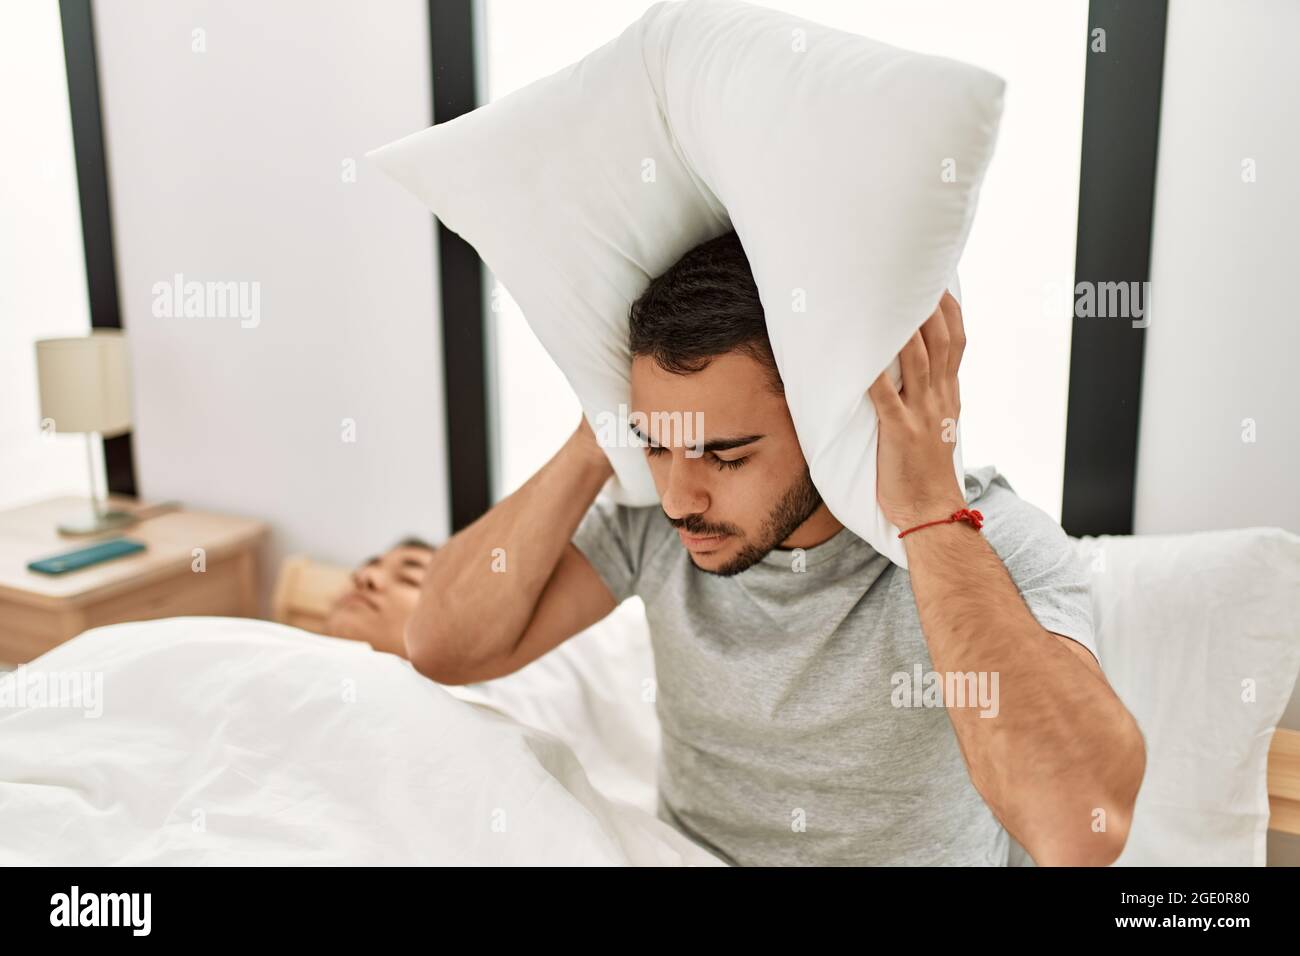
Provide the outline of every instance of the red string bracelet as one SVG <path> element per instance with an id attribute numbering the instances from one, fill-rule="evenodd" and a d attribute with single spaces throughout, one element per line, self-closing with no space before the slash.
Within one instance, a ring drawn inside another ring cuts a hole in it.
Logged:
<path id="1" fill-rule="evenodd" d="M 962 521 L 970 523 L 973 528 L 978 530 L 982 527 L 983 517 L 980 511 L 963 508 L 955 512 L 949 517 L 945 519 L 940 519 L 916 526 L 898 534 L 899 538 L 913 531 L 934 525 Z"/>

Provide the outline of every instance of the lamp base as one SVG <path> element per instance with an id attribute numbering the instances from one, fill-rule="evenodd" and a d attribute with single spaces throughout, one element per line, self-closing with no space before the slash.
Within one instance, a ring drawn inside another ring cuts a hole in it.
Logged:
<path id="1" fill-rule="evenodd" d="M 99 534 L 127 527 L 136 523 L 138 519 L 130 513 L 118 511 L 108 511 L 89 515 L 81 519 L 63 522 L 57 526 L 58 534 L 65 536 L 82 536 Z"/>

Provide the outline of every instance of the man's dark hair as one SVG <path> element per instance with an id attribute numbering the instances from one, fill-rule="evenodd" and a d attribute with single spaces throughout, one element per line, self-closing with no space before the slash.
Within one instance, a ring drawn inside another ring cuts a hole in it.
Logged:
<path id="1" fill-rule="evenodd" d="M 763 309 L 746 254 L 734 230 L 692 248 L 664 273 L 653 280 L 631 307 L 629 343 L 632 356 L 650 356 L 662 369 L 679 375 L 703 370 L 714 357 L 734 351 L 750 356 L 769 370 L 774 390 L 784 391 L 769 339 Z"/>

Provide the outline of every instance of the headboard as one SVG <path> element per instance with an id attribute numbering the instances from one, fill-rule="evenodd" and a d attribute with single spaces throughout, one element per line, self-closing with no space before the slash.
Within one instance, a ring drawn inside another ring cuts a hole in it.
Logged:
<path id="1" fill-rule="evenodd" d="M 323 634 L 324 622 L 332 602 L 350 586 L 350 569 L 315 561 L 304 555 L 295 555 L 286 559 L 279 573 L 272 601 L 272 619 L 276 622 Z"/>
<path id="2" fill-rule="evenodd" d="M 1300 835 L 1300 731 L 1277 728 L 1274 733 L 1270 746 L 1268 768 L 1268 786 L 1270 809 L 1269 829 L 1279 832 Z"/>

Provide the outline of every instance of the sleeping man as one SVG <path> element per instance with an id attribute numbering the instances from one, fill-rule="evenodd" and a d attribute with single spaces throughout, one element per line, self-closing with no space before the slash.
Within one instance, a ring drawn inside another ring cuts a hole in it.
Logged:
<path id="1" fill-rule="evenodd" d="M 796 437 L 749 264 L 734 232 L 696 247 L 650 285 L 630 311 L 632 417 L 652 425 L 640 435 L 661 503 L 636 509 L 596 500 L 612 469 L 586 422 L 527 483 L 432 555 L 405 644 L 416 668 L 441 684 L 475 683 L 515 671 L 602 618 L 633 593 L 645 599 L 656 666 L 656 707 L 662 730 L 658 815 L 727 862 L 740 865 L 873 864 L 1005 865 L 1012 834 L 1039 865 L 1106 865 L 1123 850 L 1145 762 L 1143 736 L 1097 666 L 1087 578 L 1064 531 L 1047 514 L 1020 499 L 992 467 L 966 472 L 963 488 L 954 474 L 950 427 L 960 410 L 957 374 L 965 342 L 961 311 L 949 294 L 903 349 L 901 392 L 884 375 L 863 385 L 879 414 L 877 497 L 886 516 L 903 531 L 909 569 L 899 568 L 842 525 L 821 501 Z M 654 429 L 675 419 L 702 417 L 703 434 L 686 444 Z"/>
<path id="2" fill-rule="evenodd" d="M 352 571 L 350 587 L 332 602 L 321 631 L 332 636 L 364 641 L 378 650 L 405 656 L 404 634 L 406 625 L 418 602 L 425 573 L 434 550 L 433 546 L 417 537 L 407 537 L 382 554 L 371 557 Z"/>

